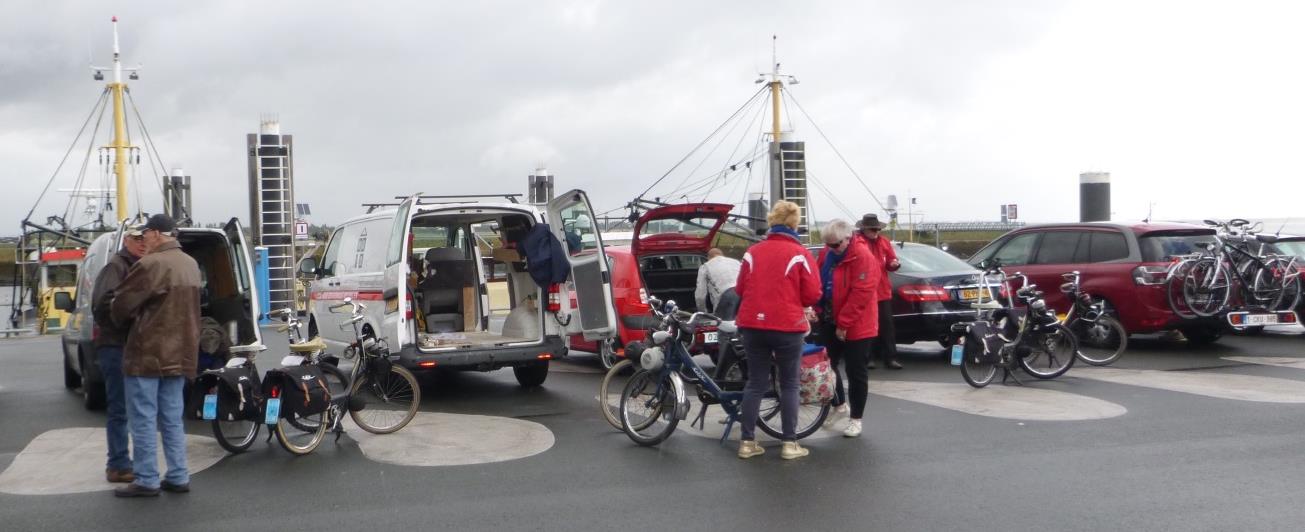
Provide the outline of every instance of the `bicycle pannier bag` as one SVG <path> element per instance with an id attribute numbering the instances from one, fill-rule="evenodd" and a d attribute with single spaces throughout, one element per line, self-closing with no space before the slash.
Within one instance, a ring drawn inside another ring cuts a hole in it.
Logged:
<path id="1" fill-rule="evenodd" d="M 822 347 L 808 344 L 804 349 L 801 363 L 799 385 L 801 404 L 820 404 L 833 400 L 835 390 L 836 376 L 826 350 Z"/>
<path id="2" fill-rule="evenodd" d="M 303 365 L 305 366 L 284 367 L 269 371 L 264 381 L 264 396 L 270 396 L 272 387 L 280 387 L 279 396 L 281 400 L 281 418 L 291 414 L 300 417 L 318 414 L 326 410 L 330 404 L 331 396 L 323 371 L 317 365 Z"/>
<path id="3" fill-rule="evenodd" d="M 1001 330 L 982 321 L 971 324 L 967 335 L 965 352 L 967 357 L 973 353 L 978 362 L 994 362 L 998 360 L 1000 348 L 1007 342 L 998 334 Z"/>
<path id="4" fill-rule="evenodd" d="M 204 371 L 196 379 L 192 387 L 191 414 L 195 419 L 203 419 L 203 404 L 206 395 L 216 394 L 216 420 L 233 421 L 259 418 L 261 398 L 260 380 L 253 367 L 249 365 L 239 367 L 225 368 Z"/>

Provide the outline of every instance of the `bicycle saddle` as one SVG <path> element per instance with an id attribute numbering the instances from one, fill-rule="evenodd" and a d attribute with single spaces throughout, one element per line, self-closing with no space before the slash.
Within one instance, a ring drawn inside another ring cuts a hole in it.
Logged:
<path id="1" fill-rule="evenodd" d="M 315 337 L 307 341 L 300 343 L 289 345 L 289 351 L 296 353 L 311 353 L 325 350 L 327 346 L 321 337 Z"/>
<path id="2" fill-rule="evenodd" d="M 1279 240 L 1278 236 L 1274 235 L 1256 234 L 1255 237 L 1257 241 L 1271 244 L 1275 243 Z"/>

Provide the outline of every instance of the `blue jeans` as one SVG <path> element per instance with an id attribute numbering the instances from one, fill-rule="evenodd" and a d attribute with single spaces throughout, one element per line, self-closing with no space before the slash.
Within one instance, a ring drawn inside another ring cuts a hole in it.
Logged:
<path id="1" fill-rule="evenodd" d="M 125 383 L 129 422 L 132 436 L 135 483 L 143 487 L 157 488 L 161 485 L 157 461 L 156 434 L 161 433 L 164 453 L 168 469 L 163 480 L 175 485 L 189 484 L 189 476 L 186 460 L 186 445 L 183 421 L 184 398 L 183 393 L 184 377 L 143 377 L 125 376 Z"/>
<path id="2" fill-rule="evenodd" d="M 96 349 L 100 371 L 104 381 L 107 413 L 106 433 L 108 453 L 106 468 L 117 470 L 130 470 L 132 466 L 128 436 L 128 424 L 122 367 L 123 348 L 119 346 L 103 346 Z"/>

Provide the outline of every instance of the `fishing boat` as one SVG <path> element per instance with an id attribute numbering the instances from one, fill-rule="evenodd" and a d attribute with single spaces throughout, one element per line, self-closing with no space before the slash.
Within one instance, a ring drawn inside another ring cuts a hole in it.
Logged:
<path id="1" fill-rule="evenodd" d="M 118 18 L 112 17 L 113 55 L 110 67 L 91 66 L 93 80 L 107 82 L 74 140 L 21 223 L 21 235 L 16 244 L 8 327 L 0 330 L 5 337 L 17 334 L 46 334 L 60 331 L 66 327 L 69 315 L 55 303 L 66 295 L 69 300 L 76 300 L 80 291 L 89 294 L 90 286 L 77 286 L 77 271 L 86 253 L 86 248 L 97 235 L 116 230 L 123 224 L 144 217 L 141 210 L 133 211 L 129 204 L 129 184 L 135 182 L 144 150 L 146 161 L 162 187 L 168 188 L 161 176 L 164 166 L 134 103 L 127 82 L 139 80 L 139 67 L 125 67 L 121 59 L 118 32 Z M 73 157 L 80 147 L 86 149 L 72 188 L 54 190 L 66 194 L 63 212 L 40 219 L 33 216 L 62 176 L 62 170 L 77 159 Z M 108 143 L 96 145 L 102 128 L 107 130 Z M 132 142 L 131 132 L 143 138 L 146 149 Z M 92 173 L 97 167 L 89 163 L 93 155 L 98 160 L 98 172 Z M 135 120 L 129 120 L 128 107 L 134 112 Z M 165 210 L 170 196 L 165 189 Z"/>

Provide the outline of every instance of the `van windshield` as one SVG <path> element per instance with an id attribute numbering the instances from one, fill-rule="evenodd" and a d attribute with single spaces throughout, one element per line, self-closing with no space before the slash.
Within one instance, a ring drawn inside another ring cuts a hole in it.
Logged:
<path id="1" fill-rule="evenodd" d="M 1213 232 L 1158 232 L 1142 235 L 1139 239 L 1139 245 L 1143 262 L 1167 262 L 1173 257 L 1184 255 L 1200 251 L 1196 244 L 1204 242 L 1214 242 L 1214 236 Z"/>

